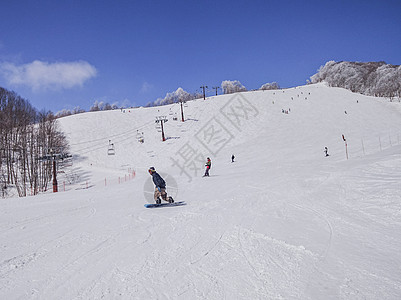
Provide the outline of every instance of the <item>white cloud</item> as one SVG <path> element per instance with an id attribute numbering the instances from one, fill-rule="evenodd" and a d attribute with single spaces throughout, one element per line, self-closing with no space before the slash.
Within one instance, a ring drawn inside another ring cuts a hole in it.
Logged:
<path id="1" fill-rule="evenodd" d="M 67 62 L 60 62 L 52 63 L 36 60 L 31 63 L 20 65 L 16 65 L 12 63 L 4 63 L 0 64 L 0 72 L 10 85 L 23 85 L 31 87 L 33 90 L 50 89 L 58 89 L 62 88 L 67 89 L 77 86 L 83 86 L 84 82 L 96 76 L 97 72 L 96 68 L 85 61 Z"/>

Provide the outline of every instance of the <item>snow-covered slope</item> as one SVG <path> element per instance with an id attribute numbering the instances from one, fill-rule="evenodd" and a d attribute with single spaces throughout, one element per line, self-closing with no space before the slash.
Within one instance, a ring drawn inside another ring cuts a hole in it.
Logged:
<path id="1" fill-rule="evenodd" d="M 318 84 L 277 91 L 255 91 L 188 102 L 184 109 L 186 121 L 180 123 L 180 108 L 178 104 L 168 106 L 81 114 L 61 119 L 60 124 L 70 140 L 74 165 L 59 172 L 60 193 L 0 201 L 0 299 L 7 299 L 250 299 L 399 299 L 401 295 L 401 271 L 399 267 L 401 242 L 400 152 L 399 137 L 401 133 L 400 104 Z M 185 206 L 145 210 L 143 206 L 152 195 L 152 186 L 147 168 L 153 166 L 167 179 L 168 191 L 178 200 L 187 201 Z M 163 142 L 154 121 L 157 116 L 167 116 L 169 120 L 165 125 L 167 141 Z M 210 178 L 202 178 L 206 157 L 210 157 L 213 163 Z M 115 155 L 108 155 L 109 142 L 114 145 Z M 327 145 L 330 156 L 325 157 L 324 149 Z M 237 158 L 231 163 L 231 154 Z"/>

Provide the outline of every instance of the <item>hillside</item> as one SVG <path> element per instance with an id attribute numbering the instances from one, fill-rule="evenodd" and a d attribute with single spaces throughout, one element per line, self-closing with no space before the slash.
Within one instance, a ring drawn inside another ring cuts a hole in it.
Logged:
<path id="1" fill-rule="evenodd" d="M 0 299 L 115 299 L 397 299 L 401 297 L 400 247 L 401 209 L 401 149 L 399 138 L 401 131 L 400 104 L 377 98 L 354 94 L 344 89 L 327 87 L 322 83 L 282 90 L 246 92 L 187 102 L 184 110 L 186 121 L 180 122 L 180 108 L 178 104 L 156 107 L 85 113 L 60 119 L 60 125 L 70 141 L 74 165 L 59 169 L 59 193 L 0 201 L 0 228 L 2 244 L 0 251 Z M 169 191 L 177 201 L 187 201 L 185 206 L 145 210 L 143 206 L 152 196 L 152 186 L 147 169 L 153 165 L 166 179 Z M 162 142 L 154 119 L 164 115 L 169 119 L 165 126 L 166 141 Z M 213 163 L 210 178 L 202 178 L 206 157 L 210 157 Z M 324 147 L 328 147 L 330 156 L 325 158 Z M 231 154 L 237 158 L 231 163 Z"/>

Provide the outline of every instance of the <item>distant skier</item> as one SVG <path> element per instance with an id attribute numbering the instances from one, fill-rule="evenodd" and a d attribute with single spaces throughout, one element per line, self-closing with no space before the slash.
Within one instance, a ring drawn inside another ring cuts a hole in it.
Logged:
<path id="1" fill-rule="evenodd" d="M 231 158 L 232 159 L 232 163 L 233 163 L 235 158 L 234 153 Z"/>
<path id="2" fill-rule="evenodd" d="M 326 157 L 330 155 L 328 153 L 328 149 L 326 146 L 324 151 L 325 153 L 325 155 Z"/>
<path id="3" fill-rule="evenodd" d="M 149 171 L 149 173 L 152 177 L 152 179 L 155 185 L 154 199 L 155 199 L 156 204 L 160 204 L 161 202 L 160 195 L 163 200 L 168 202 L 173 203 L 174 201 L 172 197 L 167 197 L 166 188 L 166 184 L 164 180 L 156 171 L 154 167 L 150 167 L 148 171 Z"/>
<path id="4" fill-rule="evenodd" d="M 208 156 L 207 161 L 205 165 L 206 168 L 205 173 L 203 177 L 207 176 L 208 178 L 209 176 L 209 171 L 211 167 L 211 161 L 209 157 Z"/>

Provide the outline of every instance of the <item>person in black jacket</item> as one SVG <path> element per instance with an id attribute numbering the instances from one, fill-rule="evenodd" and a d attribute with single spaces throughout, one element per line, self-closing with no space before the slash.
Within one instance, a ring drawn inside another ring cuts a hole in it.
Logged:
<path id="1" fill-rule="evenodd" d="M 164 180 L 156 171 L 154 167 L 150 167 L 148 171 L 149 171 L 149 173 L 152 177 L 153 183 L 155 184 L 155 188 L 154 197 L 156 204 L 160 204 L 161 202 L 160 195 L 163 200 L 168 202 L 173 203 L 174 201 L 172 197 L 167 197 L 166 188 L 166 184 Z"/>
<path id="2" fill-rule="evenodd" d="M 211 176 L 209 174 L 209 171 L 211 167 L 211 159 L 208 157 L 207 156 L 207 161 L 205 165 L 206 168 L 205 173 L 203 177 L 207 176 L 207 177 Z"/>

